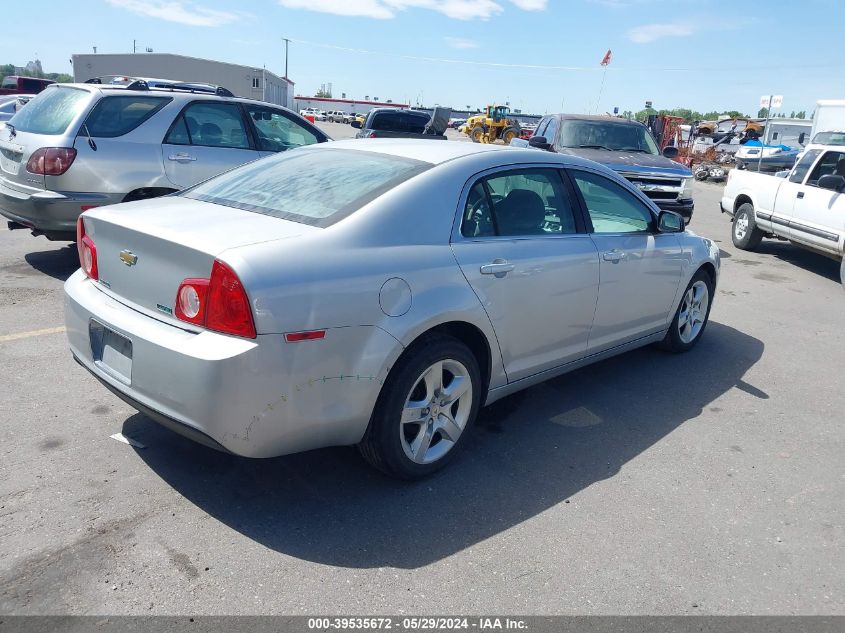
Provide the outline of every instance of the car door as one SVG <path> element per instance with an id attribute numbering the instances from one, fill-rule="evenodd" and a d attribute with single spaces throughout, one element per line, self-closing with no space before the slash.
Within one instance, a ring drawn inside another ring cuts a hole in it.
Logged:
<path id="1" fill-rule="evenodd" d="M 588 230 L 599 254 L 600 264 L 600 283 L 596 311 L 588 346 L 589 353 L 597 353 L 665 329 L 671 315 L 684 264 L 680 238 L 677 234 L 661 234 L 656 231 L 656 218 L 649 205 L 624 186 L 597 172 L 573 168 L 568 170 L 576 186 L 589 221 Z"/>
<path id="2" fill-rule="evenodd" d="M 234 102 L 204 100 L 190 103 L 174 121 L 162 144 L 162 155 L 168 179 L 179 188 L 188 187 L 235 167 L 259 158 L 259 154 L 253 146 L 247 130 L 247 124 L 239 104 Z"/>
<path id="3" fill-rule="evenodd" d="M 838 253 L 842 251 L 842 243 L 845 238 L 845 194 L 819 187 L 818 182 L 821 176 L 835 174 L 845 177 L 845 151 L 828 151 L 816 162 L 804 185 L 797 186 L 793 211 L 789 226 L 789 238 L 831 253 Z"/>
<path id="4" fill-rule="evenodd" d="M 512 382 L 579 358 L 585 354 L 598 291 L 599 266 L 596 248 L 587 234 L 572 191 L 556 169 L 543 167 L 498 170 L 486 174 L 469 184 L 463 196 L 461 225 L 453 235 L 452 248 L 460 267 L 490 318 L 498 339 L 508 380 Z"/>
<path id="5" fill-rule="evenodd" d="M 318 129 L 306 121 L 299 119 L 280 109 L 254 104 L 243 104 L 248 116 L 260 155 L 265 156 L 290 149 L 325 141 L 327 137 Z"/>
<path id="6" fill-rule="evenodd" d="M 777 190 L 771 211 L 764 209 L 754 209 L 761 228 L 768 230 L 781 237 L 790 237 L 790 225 L 793 219 L 796 201 L 803 196 L 804 187 L 803 183 L 805 178 L 821 152 L 817 150 L 812 150 L 805 153 L 793 169 L 786 180 L 781 182 Z"/>

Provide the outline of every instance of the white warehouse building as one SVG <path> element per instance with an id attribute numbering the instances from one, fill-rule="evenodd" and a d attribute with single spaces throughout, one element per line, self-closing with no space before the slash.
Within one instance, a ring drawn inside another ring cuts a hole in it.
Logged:
<path id="1" fill-rule="evenodd" d="M 75 82 L 83 82 L 96 77 L 120 75 L 213 84 L 226 88 L 238 96 L 260 100 L 293 109 L 294 82 L 261 68 L 167 53 L 138 53 L 134 54 L 73 54 L 72 59 Z"/>

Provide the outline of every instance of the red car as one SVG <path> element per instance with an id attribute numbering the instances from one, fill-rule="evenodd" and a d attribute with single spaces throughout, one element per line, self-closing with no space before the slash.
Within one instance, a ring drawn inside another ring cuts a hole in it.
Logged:
<path id="1" fill-rule="evenodd" d="M 29 94 L 37 94 L 44 90 L 47 86 L 57 82 L 51 80 L 11 75 L 4 77 L 0 86 L 0 95 Z"/>

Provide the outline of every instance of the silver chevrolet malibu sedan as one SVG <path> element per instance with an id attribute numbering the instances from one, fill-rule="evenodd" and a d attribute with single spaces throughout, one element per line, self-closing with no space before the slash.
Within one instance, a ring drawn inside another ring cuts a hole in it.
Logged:
<path id="1" fill-rule="evenodd" d="M 240 167 L 175 195 L 90 210 L 80 217 L 77 240 L 82 267 L 65 284 L 67 332 L 73 356 L 111 391 L 157 422 L 207 445 L 242 456 L 269 457 L 328 446 L 357 444 L 366 460 L 392 476 L 415 479 L 432 473 L 454 456 L 481 408 L 507 395 L 589 363 L 653 342 L 678 353 L 698 343 L 707 322 L 720 268 L 717 246 L 685 230 L 681 216 L 660 209 L 610 169 L 575 157 L 478 144 L 398 140 L 362 140 L 319 145 L 294 150 Z"/>

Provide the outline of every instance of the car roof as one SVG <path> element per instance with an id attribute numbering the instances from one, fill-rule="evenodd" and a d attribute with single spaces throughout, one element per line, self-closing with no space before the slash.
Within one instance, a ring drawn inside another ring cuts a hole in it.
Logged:
<path id="1" fill-rule="evenodd" d="M 621 117 L 617 117 L 606 115 L 592 115 L 578 114 L 558 113 L 558 114 L 551 115 L 563 120 L 577 120 L 603 122 L 609 122 L 639 126 L 644 126 L 640 122 L 627 119 Z"/>
<path id="2" fill-rule="evenodd" d="M 570 155 L 542 151 L 535 149 L 457 141 L 447 141 L 431 139 L 357 139 L 335 141 L 328 143 L 310 145 L 299 149 L 307 151 L 314 151 L 336 149 L 345 149 L 378 153 L 416 160 L 438 165 L 463 158 L 486 155 L 490 157 L 490 163 L 496 163 L 495 156 L 500 156 L 504 163 L 558 163 L 562 166 L 584 166 L 612 174 L 616 174 L 612 170 L 590 160 Z"/>
<path id="3" fill-rule="evenodd" d="M 205 91 L 173 90 L 166 87 L 151 87 L 147 89 L 130 89 L 125 86 L 119 85 L 82 83 L 58 83 L 53 85 L 61 88 L 69 87 L 86 90 L 93 93 L 98 92 L 103 94 L 120 93 L 144 96 L 165 96 L 175 98 L 182 98 L 186 100 L 195 100 L 202 99 L 244 102 L 290 110 L 284 106 L 251 98 L 238 96 L 224 96 Z M 193 82 L 185 82 L 184 86 L 189 85 Z"/>

